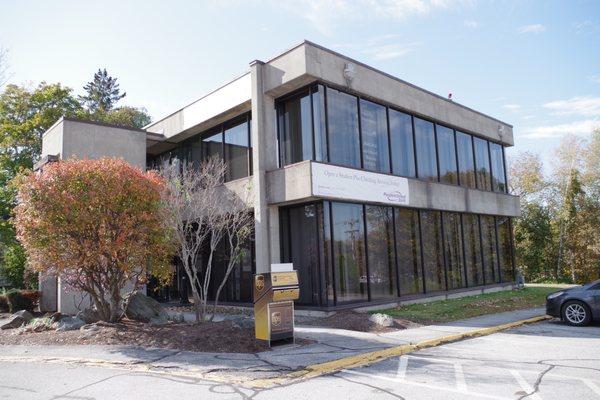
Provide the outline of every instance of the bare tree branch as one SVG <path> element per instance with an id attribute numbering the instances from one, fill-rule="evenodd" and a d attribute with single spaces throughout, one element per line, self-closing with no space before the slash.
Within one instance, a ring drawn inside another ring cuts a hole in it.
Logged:
<path id="1" fill-rule="evenodd" d="M 4 86 L 8 80 L 10 76 L 9 71 L 8 54 L 8 50 L 2 47 L 0 47 L 0 88 Z"/>

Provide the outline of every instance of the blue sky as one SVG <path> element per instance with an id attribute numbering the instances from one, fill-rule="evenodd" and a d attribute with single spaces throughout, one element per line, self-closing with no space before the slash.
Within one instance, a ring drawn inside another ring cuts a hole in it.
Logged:
<path id="1" fill-rule="evenodd" d="M 12 83 L 62 82 L 78 92 L 98 68 L 106 67 L 128 93 L 122 104 L 146 107 L 155 120 L 174 111 L 247 70 L 250 60 L 270 58 L 304 39 L 321 44 L 441 95 L 452 93 L 454 100 L 514 125 L 515 146 L 509 153 L 531 150 L 549 159 L 551 150 L 566 133 L 587 137 L 593 128 L 600 125 L 600 1 L 572 1 L 333 0 L 320 2 L 315 0 L 128 1 L 105 1 L 98 3 L 52 0 L 3 3 L 0 14 L 0 46 L 8 49 Z"/>

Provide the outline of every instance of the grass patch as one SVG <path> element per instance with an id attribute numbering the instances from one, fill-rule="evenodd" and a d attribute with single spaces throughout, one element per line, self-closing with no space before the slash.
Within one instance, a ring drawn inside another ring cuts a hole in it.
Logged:
<path id="1" fill-rule="evenodd" d="M 376 311 L 395 317 L 404 319 L 423 324 L 442 323 L 478 316 L 522 309 L 544 306 L 547 294 L 560 290 L 555 287 L 541 287 L 529 287 L 519 290 L 504 291 L 448 300 L 443 300 L 426 303 L 408 305 L 381 311 Z"/>

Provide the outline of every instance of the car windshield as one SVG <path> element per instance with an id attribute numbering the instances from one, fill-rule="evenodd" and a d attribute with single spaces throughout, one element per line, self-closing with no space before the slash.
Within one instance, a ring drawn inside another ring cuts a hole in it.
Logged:
<path id="1" fill-rule="evenodd" d="M 596 289 L 600 289 L 600 279 L 597 280 L 592 282 L 584 285 L 581 287 L 584 289 L 589 289 L 591 288 Z"/>

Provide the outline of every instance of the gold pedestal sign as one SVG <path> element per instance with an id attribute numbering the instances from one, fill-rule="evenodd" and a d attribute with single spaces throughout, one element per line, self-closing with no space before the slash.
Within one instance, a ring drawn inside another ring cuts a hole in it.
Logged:
<path id="1" fill-rule="evenodd" d="M 254 301 L 255 333 L 256 339 L 266 341 L 270 344 L 274 341 L 294 338 L 294 305 L 293 300 L 299 299 L 299 288 L 297 271 L 288 271 L 284 272 L 275 272 L 258 274 L 254 276 L 254 286 L 253 293 Z"/>

